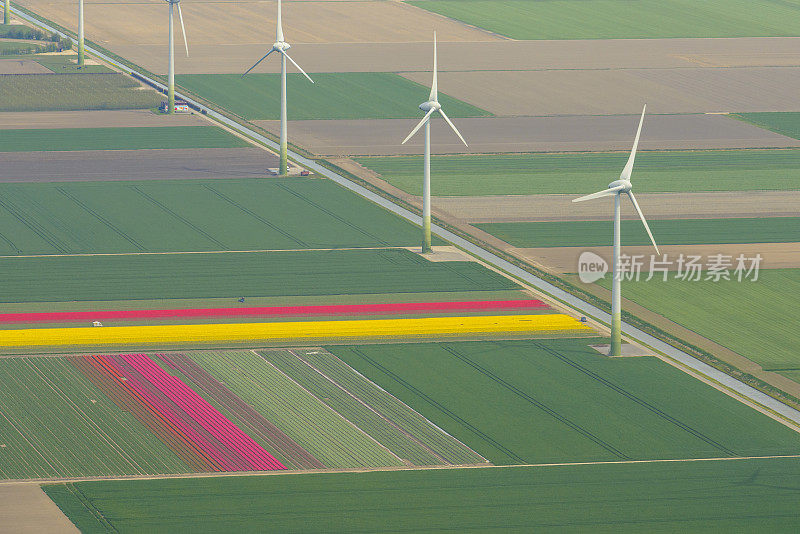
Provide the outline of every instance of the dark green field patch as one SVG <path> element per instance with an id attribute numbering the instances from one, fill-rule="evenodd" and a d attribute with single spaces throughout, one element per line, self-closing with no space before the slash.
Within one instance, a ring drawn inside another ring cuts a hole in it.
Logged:
<path id="1" fill-rule="evenodd" d="M 0 112 L 9 111 L 54 111 L 120 109 L 149 109 L 159 105 L 161 98 L 159 94 L 150 90 L 138 90 L 140 84 L 120 74 L 86 73 L 72 74 L 0 75 Z"/>
<path id="2" fill-rule="evenodd" d="M 800 139 L 800 112 L 761 112 L 759 113 L 738 113 L 733 116 L 758 126 L 795 139 Z"/>
<path id="3" fill-rule="evenodd" d="M 4 276 L 0 284 L 0 299 L 4 302 L 37 302 L 99 300 L 120 300 L 257 296 L 354 294 L 517 289 L 516 284 L 476 263 L 464 262 L 431 262 L 414 253 L 400 249 L 380 250 L 306 251 L 289 252 L 133 255 L 113 256 L 76 256 L 1 258 L 0 263 Z"/>
<path id="4" fill-rule="evenodd" d="M 601 189 L 618 177 L 627 160 L 627 153 L 586 153 L 582 154 L 543 154 L 471 155 L 431 156 L 432 194 L 436 196 L 467 196 L 545 194 L 580 194 Z M 641 152 L 637 156 L 633 180 L 637 192 L 779 190 L 794 190 L 799 188 L 797 177 L 800 172 L 800 150 L 718 150 L 704 151 Z M 362 157 L 355 160 L 380 174 L 381 178 L 411 194 L 421 195 L 422 156 L 400 156 L 396 157 Z"/>
<path id="5" fill-rule="evenodd" d="M 792 454 L 800 453 L 800 435 L 709 386 L 652 357 L 619 359 L 608 359 L 587 345 L 602 342 L 601 339 L 546 340 L 342 346 L 327 349 L 494 464 L 550 463 L 557 462 Z"/>
<path id="6" fill-rule="evenodd" d="M 638 0 L 634 2 L 623 0 L 556 0 L 540 1 L 518 0 L 421 0 L 408 3 L 515 39 L 525 40 L 544 39 L 629 39 L 702 37 L 796 36 L 800 30 L 798 19 L 800 4 L 795 0 L 704 0 L 700 2 L 692 0 Z"/>
<path id="7" fill-rule="evenodd" d="M 657 243 L 663 245 L 720 244 L 733 243 L 776 243 L 800 241 L 800 218 L 790 217 L 768 218 L 681 219 L 648 221 Z M 570 247 L 612 245 L 612 207 L 609 203 L 609 221 L 516 222 L 512 223 L 480 223 L 475 226 L 517 247 Z M 651 242 L 640 220 L 624 220 L 620 222 L 624 245 L 647 245 Z"/>
<path id="8" fill-rule="evenodd" d="M 294 178 L 290 181 L 265 179 L 191 180 L 128 182 L 12 183 L 0 184 L 0 255 L 204 251 L 407 246 L 420 242 L 421 232 L 417 227 L 327 180 Z"/>
<path id="9" fill-rule="evenodd" d="M 198 148 L 227 148 L 246 147 L 250 145 L 241 139 L 219 128 L 204 126 L 177 126 L 173 127 L 93 128 L 39 129 L 2 129 L 0 148 L 0 152 L 39 151 L 112 150 Z"/>
<path id="10" fill-rule="evenodd" d="M 417 106 L 428 97 L 430 89 L 392 73 L 322 73 L 310 74 L 316 83 L 312 84 L 300 73 L 287 74 L 288 112 L 289 120 L 419 118 L 420 114 Z M 280 74 L 250 74 L 244 78 L 237 74 L 198 74 L 177 76 L 177 83 L 194 93 L 221 106 L 246 119 L 280 119 Z M 491 114 L 440 92 L 439 99 L 450 117 L 464 117 L 487 116 Z"/>
<path id="11" fill-rule="evenodd" d="M 797 513 L 797 479 L 800 475 L 800 463 L 796 458 L 617 465 L 593 465 L 538 468 L 530 467 L 237 477 L 158 480 L 85 482 L 44 486 L 44 490 L 84 534 L 106 532 L 109 525 L 119 532 L 252 532 L 268 530 L 276 532 L 546 532 L 660 532 L 753 531 L 792 532 L 800 529 L 800 517 Z"/>

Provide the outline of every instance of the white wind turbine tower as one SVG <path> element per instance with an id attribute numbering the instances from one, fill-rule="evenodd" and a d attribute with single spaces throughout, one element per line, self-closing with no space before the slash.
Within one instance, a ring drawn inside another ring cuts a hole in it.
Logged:
<path id="1" fill-rule="evenodd" d="M 620 210 L 621 194 L 625 193 L 630 199 L 644 226 L 657 253 L 659 251 L 647 222 L 632 192 L 632 185 L 630 180 L 646 108 L 646 104 L 642 112 L 633 146 L 628 160 L 618 180 L 611 182 L 605 190 L 574 199 L 572 202 L 579 202 L 607 196 L 614 196 L 614 227 L 613 250 L 611 337 L 609 356 L 621 356 L 621 283 L 620 260 Z"/>
<path id="2" fill-rule="evenodd" d="M 423 236 L 422 253 L 431 252 L 431 211 L 430 206 L 431 202 L 430 195 L 430 119 L 433 114 L 438 111 L 463 143 L 468 146 L 463 137 L 445 113 L 438 101 L 438 83 L 436 37 L 435 31 L 434 34 L 433 77 L 429 100 L 419 105 L 420 109 L 426 112 L 423 118 L 402 142 L 404 145 L 424 124 L 425 128 L 424 163 L 423 202 Z"/>
<path id="3" fill-rule="evenodd" d="M 183 36 L 187 57 L 189 56 L 188 47 L 183 19 L 180 4 L 180 0 L 166 0 L 169 5 L 169 49 L 168 72 L 168 113 L 174 113 L 175 96 L 174 95 L 174 53 L 173 16 L 174 8 L 177 4 L 177 8 Z"/>
<path id="4" fill-rule="evenodd" d="M 312 83 L 314 83 L 310 77 L 286 52 L 291 46 L 289 43 L 285 42 L 282 28 L 281 5 L 281 0 L 278 0 L 278 9 L 276 25 L 276 40 L 269 51 L 241 76 L 245 76 L 272 53 L 278 51 L 281 55 L 281 97 L 280 152 L 279 175 L 285 175 L 288 171 L 287 148 L 287 111 L 286 88 L 286 61 L 287 59 Z"/>

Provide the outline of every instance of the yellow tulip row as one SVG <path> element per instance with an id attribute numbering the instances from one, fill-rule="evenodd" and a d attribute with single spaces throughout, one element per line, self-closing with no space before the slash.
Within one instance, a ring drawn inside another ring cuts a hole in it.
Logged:
<path id="1" fill-rule="evenodd" d="M 320 338 L 423 337 L 486 333 L 514 333 L 573 330 L 589 330 L 586 326 L 572 317 L 561 314 L 541 314 L 537 315 L 517 315 L 415 318 L 367 320 L 346 320 L 256 323 L 168 325 L 105 327 L 24 329 L 0 331 L 0 346 L 12 347 L 35 346 L 165 343 L 234 341 L 239 342 Z"/>

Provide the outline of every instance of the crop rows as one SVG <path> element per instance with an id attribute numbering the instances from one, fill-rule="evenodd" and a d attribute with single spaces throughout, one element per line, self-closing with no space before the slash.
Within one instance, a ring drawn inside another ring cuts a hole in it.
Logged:
<path id="1" fill-rule="evenodd" d="M 137 90 L 139 84 L 119 74 L 81 74 L 1 75 L 0 76 L 0 93 L 3 97 L 0 101 L 0 111 L 29 111 L 107 109 L 145 109 L 155 107 L 159 104 L 160 98 L 157 92 L 146 90 Z"/>
<path id="2" fill-rule="evenodd" d="M 374 437 L 393 452 L 405 460 L 418 465 L 447 464 L 465 464 L 485 462 L 483 458 L 444 432 L 407 406 L 326 351 L 291 350 L 262 352 L 262 356 L 300 383 L 328 405 Z"/>
<path id="3" fill-rule="evenodd" d="M 197 362 L 238 396 L 253 407 L 328 468 L 345 467 L 364 467 L 402 465 L 400 460 L 358 428 L 328 407 L 299 385 L 255 353 L 247 351 L 203 352 L 186 353 L 189 357 Z"/>
<path id="4" fill-rule="evenodd" d="M 63 358 L 9 358 L 0 361 L 0 478 L 29 478 L 185 472 L 187 467 L 128 413 L 121 411 Z"/>
<path id="5" fill-rule="evenodd" d="M 282 322 L 128 326 L 96 328 L 45 328 L 2 330 L 0 345 L 6 347 L 122 345 L 148 343 L 179 344 L 211 344 L 221 342 L 238 342 L 313 339 L 406 338 L 445 336 L 504 334 L 523 334 L 588 333 L 590 329 L 572 317 L 562 314 L 542 314 L 536 315 L 474 316 L 452 317 L 428 317 L 420 318 Z"/>

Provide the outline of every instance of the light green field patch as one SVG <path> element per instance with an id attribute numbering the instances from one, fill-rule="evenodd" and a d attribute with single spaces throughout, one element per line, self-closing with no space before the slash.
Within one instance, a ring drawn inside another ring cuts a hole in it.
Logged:
<path id="1" fill-rule="evenodd" d="M 328 347 L 328 350 L 493 463 L 506 464 L 791 454 L 800 452 L 800 435 L 711 387 L 652 357 L 609 359 L 588 346 L 605 341 L 600 339 L 544 340 L 346 346 Z"/>
<path id="2" fill-rule="evenodd" d="M 189 472 L 190 468 L 129 413 L 120 409 L 64 358 L 0 358 L 0 462 L 0 478 L 40 478 Z"/>
<path id="3" fill-rule="evenodd" d="M 147 109 L 157 107 L 161 100 L 159 94 L 150 90 L 138 90 L 140 84 L 120 74 L 82 73 L 72 74 L 0 75 L 0 112 L 9 111 L 54 111 L 120 109 Z"/>
<path id="4" fill-rule="evenodd" d="M 421 0 L 407 3 L 516 39 L 630 39 L 696 37 L 796 36 L 800 33 L 800 4 L 795 0 L 681 0 L 638 0 L 634 2 L 623 0 L 550 0 L 540 1 L 518 0 Z"/>
<path id="5" fill-rule="evenodd" d="M 428 97 L 430 89 L 392 73 L 322 73 L 312 74 L 315 83 L 311 84 L 301 73 L 287 74 L 287 112 L 290 120 L 419 118 L 418 105 Z M 280 74 L 250 74 L 244 78 L 236 74 L 199 74 L 177 76 L 177 83 L 194 93 L 221 106 L 246 119 L 280 119 Z M 489 116 L 490 113 L 440 93 L 439 98 L 450 117 L 466 117 Z"/>
<path id="6" fill-rule="evenodd" d="M 497 468 L 442 470 L 157 480 L 84 482 L 44 486 L 44 490 L 84 534 L 107 532 L 109 525 L 119 532 L 257 532 L 267 526 L 275 532 L 327 533 L 332 532 L 623 532 L 795 532 L 800 528 L 795 487 L 800 471 L 798 458 L 643 464 Z"/>
<path id="7" fill-rule="evenodd" d="M 758 274 L 758 280 L 702 281 L 687 281 L 671 278 L 665 283 L 658 276 L 649 281 L 622 281 L 623 296 L 760 364 L 766 369 L 800 369 L 800 320 L 797 313 L 797 295 L 800 290 L 800 269 L 761 269 Z M 608 282 L 604 280 L 600 284 L 608 288 Z"/>
<path id="8" fill-rule="evenodd" d="M 261 356 L 252 351 L 203 351 L 186 354 L 219 380 L 223 381 L 228 388 L 278 427 L 292 439 L 329 468 L 354 467 L 372 467 L 402 465 L 402 461 L 353 424 L 327 406 L 299 384 L 270 364 Z"/>
<path id="9" fill-rule="evenodd" d="M 722 244 L 731 243 L 780 243 L 800 241 L 800 218 L 785 217 L 759 218 L 687 219 L 648 220 L 649 225 L 658 245 Z M 612 226 L 610 221 L 580 221 L 489 223 L 474 224 L 479 228 L 516 247 L 570 247 L 612 245 Z M 640 220 L 622 220 L 621 231 L 625 245 L 649 245 L 650 240 Z"/>
<path id="10" fill-rule="evenodd" d="M 579 194 L 604 188 L 619 175 L 628 157 L 628 153 L 586 153 L 582 154 L 522 154 L 467 156 L 431 156 L 432 194 L 436 196 L 468 196 L 546 194 Z M 639 152 L 636 159 L 635 180 L 637 192 L 716 191 L 767 190 L 797 190 L 800 186 L 797 177 L 800 172 L 800 150 L 722 150 L 704 151 Z M 381 178 L 411 194 L 421 195 L 422 156 L 402 156 L 398 157 L 362 157 L 355 160 L 380 174 Z"/>
<path id="11" fill-rule="evenodd" d="M 219 128 L 204 126 L 175 126 L 171 127 L 96 128 L 40 129 L 11 129 L 3 130 L 0 145 L 0 152 L 37 151 L 115 150 L 154 149 L 203 148 L 227 148 L 246 147 L 250 145 L 241 139 Z"/>

